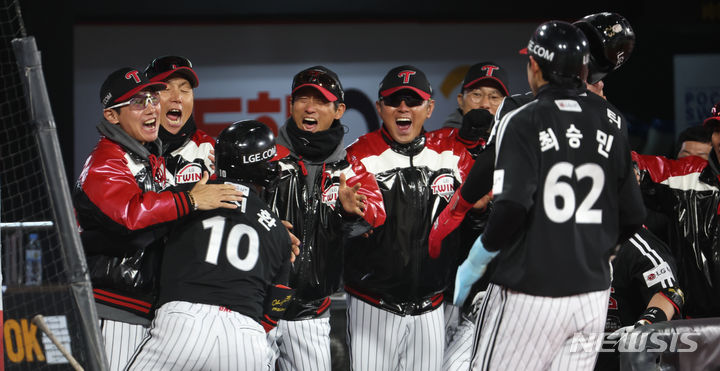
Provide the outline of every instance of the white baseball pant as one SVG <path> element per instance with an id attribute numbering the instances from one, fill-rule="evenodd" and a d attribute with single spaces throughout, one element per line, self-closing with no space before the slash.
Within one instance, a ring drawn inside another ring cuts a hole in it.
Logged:
<path id="1" fill-rule="evenodd" d="M 548 297 L 534 296 L 510 290 L 498 285 L 490 284 L 478 317 L 471 366 L 471 370 L 514 370 L 521 369 L 525 371 L 540 370 L 593 370 L 597 355 L 597 348 L 593 344 L 604 331 L 610 289 L 563 297 Z"/>
<path id="2" fill-rule="evenodd" d="M 454 305 L 445 302 L 446 336 L 446 340 L 444 356 L 442 368 L 443 371 L 466 371 L 469 369 L 475 330 L 475 324 L 461 314 L 461 309 Z"/>
<path id="3" fill-rule="evenodd" d="M 123 369 L 147 333 L 148 327 L 111 320 L 105 319 L 100 319 L 99 324 L 109 364 L 109 371 L 119 371 Z"/>
<path id="4" fill-rule="evenodd" d="M 272 330 L 278 332 L 276 340 L 280 354 L 276 364 L 279 371 L 331 371 L 330 332 L 331 328 L 330 323 L 329 310 L 322 317 L 293 321 L 280 320 L 276 329 Z"/>
<path id="5" fill-rule="evenodd" d="M 441 369 L 445 342 L 444 312 L 442 307 L 414 316 L 409 315 L 401 316 L 368 304 L 350 295 L 347 300 L 347 339 L 350 352 L 351 366 L 354 371 L 402 371 L 406 370 L 419 371 L 435 371 Z"/>
<path id="6" fill-rule="evenodd" d="M 164 304 L 159 308 L 149 332 L 128 365 L 127 370 L 267 370 L 271 369 L 273 353 L 266 340 L 266 334 L 262 326 L 250 317 L 218 306 L 177 301 Z"/>

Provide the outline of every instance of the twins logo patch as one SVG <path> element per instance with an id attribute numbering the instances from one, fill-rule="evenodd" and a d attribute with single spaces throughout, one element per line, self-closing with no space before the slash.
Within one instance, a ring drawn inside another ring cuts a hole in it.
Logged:
<path id="1" fill-rule="evenodd" d="M 199 164 L 195 163 L 191 163 L 186 165 L 178 171 L 175 178 L 176 184 L 195 183 L 201 180 L 202 176 L 202 170 Z"/>
<path id="2" fill-rule="evenodd" d="M 440 196 L 448 202 L 452 196 L 454 192 L 454 177 L 448 174 L 444 174 L 437 177 L 433 182 L 431 186 L 432 193 Z"/>
<path id="3" fill-rule="evenodd" d="M 322 196 L 321 202 L 325 204 L 331 208 L 334 209 L 336 202 L 338 197 L 339 183 L 334 183 L 323 191 Z"/>
<path id="4" fill-rule="evenodd" d="M 665 280 L 674 279 L 674 276 L 667 262 L 663 262 L 663 263 L 656 267 L 654 267 L 647 271 L 643 273 L 643 276 L 647 287 L 650 287 L 661 282 Z"/>

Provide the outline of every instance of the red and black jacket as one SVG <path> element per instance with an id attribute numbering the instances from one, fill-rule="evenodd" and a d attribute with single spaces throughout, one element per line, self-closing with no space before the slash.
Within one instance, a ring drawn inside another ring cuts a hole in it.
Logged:
<path id="1" fill-rule="evenodd" d="M 115 125 L 102 121 L 98 128 L 103 136 L 87 160 L 73 192 L 74 205 L 97 302 L 146 317 L 151 316 L 156 284 L 154 276 L 159 264 L 161 241 L 170 223 L 191 212 L 192 207 L 186 192 L 162 191 L 169 185 L 166 168 L 159 154 L 159 141 L 143 146 Z"/>
<path id="2" fill-rule="evenodd" d="M 454 277 L 450 277 L 451 266 L 456 263 L 456 255 L 459 249 L 459 234 L 452 233 L 445 242 L 446 246 L 438 259 L 430 259 L 428 252 L 428 235 L 435 219 L 448 203 L 454 192 L 465 178 L 473 163 L 471 156 L 462 144 L 450 136 L 434 133 L 423 133 L 410 143 L 400 144 L 393 141 L 383 128 L 361 137 L 347 149 L 348 157 L 355 173 L 369 172 L 375 176 L 382 195 L 387 216 L 384 224 L 367 237 L 362 236 L 349 239 L 346 250 L 345 269 L 346 292 L 376 306 L 403 314 L 416 314 L 426 309 L 436 308 L 442 301 L 442 293 Z"/>
<path id="3" fill-rule="evenodd" d="M 669 218 L 669 243 L 678 267 L 677 278 L 686 295 L 685 314 L 690 317 L 713 317 L 720 316 L 720 242 L 720 221 L 718 217 L 720 202 L 720 174 L 716 155 L 712 150 L 708 161 L 696 156 L 690 156 L 675 160 L 659 156 L 640 155 L 633 152 L 632 159 L 637 163 L 642 175 L 641 190 L 647 207 L 663 214 Z"/>
<path id="4" fill-rule="evenodd" d="M 328 309 L 330 304 L 328 296 L 341 289 L 342 275 L 342 263 L 345 253 L 345 241 L 348 236 L 361 234 L 384 223 L 385 215 L 381 195 L 373 175 L 366 172 L 357 175 L 346 159 L 346 154 L 341 141 L 324 160 L 314 161 L 303 158 L 297 154 L 288 137 L 286 126 L 279 129 L 278 143 L 288 147 L 292 154 L 279 161 L 281 173 L 277 186 L 266 194 L 265 198 L 273 210 L 277 212 L 281 219 L 289 221 L 293 226 L 292 233 L 301 240 L 300 253 L 294 262 L 290 273 L 289 286 L 296 290 L 293 299 L 284 318 L 288 320 L 308 318 L 320 315 Z M 358 183 L 362 185 L 358 192 L 367 197 L 364 218 L 344 215 L 338 199 L 339 178 L 341 174 L 345 174 L 348 187 Z M 291 117 L 285 125 L 295 125 Z"/>
<path id="5" fill-rule="evenodd" d="M 161 138 L 163 149 L 163 155 L 169 175 L 168 178 L 170 183 L 178 190 L 189 190 L 202 178 L 203 172 L 208 172 L 209 175 L 213 175 L 212 163 L 209 158 L 210 152 L 214 149 L 215 139 L 210 136 L 203 131 L 196 128 L 193 116 L 191 116 L 181 130 L 175 134 L 171 134 L 161 127 L 159 137 Z"/>

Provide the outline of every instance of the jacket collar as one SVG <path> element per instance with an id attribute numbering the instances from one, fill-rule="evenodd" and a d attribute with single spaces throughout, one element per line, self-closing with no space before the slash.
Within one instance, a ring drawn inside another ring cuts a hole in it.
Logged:
<path id="1" fill-rule="evenodd" d="M 153 142 L 146 143 L 145 146 L 129 135 L 118 125 L 111 124 L 103 118 L 97 126 L 97 128 L 101 135 L 118 144 L 122 147 L 129 153 L 142 159 L 148 161 L 150 155 L 161 155 L 162 141 L 158 138 Z"/>
<path id="2" fill-rule="evenodd" d="M 414 156 L 420 153 L 423 149 L 425 145 L 426 141 L 425 132 L 424 127 L 420 134 L 410 142 L 405 144 L 401 144 L 396 142 L 390 135 L 385 128 L 384 123 L 381 129 L 381 135 L 383 139 L 390 147 L 393 151 L 406 156 Z"/>

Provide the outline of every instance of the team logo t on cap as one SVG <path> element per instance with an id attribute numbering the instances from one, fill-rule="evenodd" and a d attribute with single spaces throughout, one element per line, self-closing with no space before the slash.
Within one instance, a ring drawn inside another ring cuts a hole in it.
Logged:
<path id="1" fill-rule="evenodd" d="M 294 95 L 296 91 L 304 87 L 312 87 L 320 91 L 327 100 L 331 102 L 337 101 L 341 103 L 344 102 L 344 92 L 338 76 L 334 72 L 323 66 L 316 66 L 305 69 L 294 76 L 292 86 L 292 94 Z"/>
<path id="2" fill-rule="evenodd" d="M 150 82 L 145 75 L 135 68 L 129 67 L 124 67 L 111 73 L 102 84 L 100 92 L 100 100 L 104 108 L 112 106 L 116 104 L 125 102 L 139 92 L 144 90 L 151 91 L 157 91 L 166 89 L 167 85 L 163 82 Z"/>
<path id="3" fill-rule="evenodd" d="M 505 70 L 494 62 L 482 62 L 471 66 L 466 75 L 462 85 L 462 90 L 470 89 L 481 86 L 490 86 L 495 88 L 502 92 L 506 96 L 510 95 L 506 85 L 507 77 Z"/>
<path id="4" fill-rule="evenodd" d="M 182 77 L 188 80 L 193 88 L 197 87 L 199 83 L 198 78 L 192 67 L 192 63 L 186 58 L 179 56 L 165 56 L 154 59 L 145 69 L 144 74 L 152 81 L 164 81 L 174 76 Z"/>
<path id="5" fill-rule="evenodd" d="M 427 100 L 432 97 L 432 88 L 428 80 L 423 72 L 415 67 L 410 65 L 403 65 L 392 69 L 386 74 L 381 83 L 379 89 L 379 97 L 383 98 L 404 89 L 408 89 L 418 94 L 422 99 Z"/>

